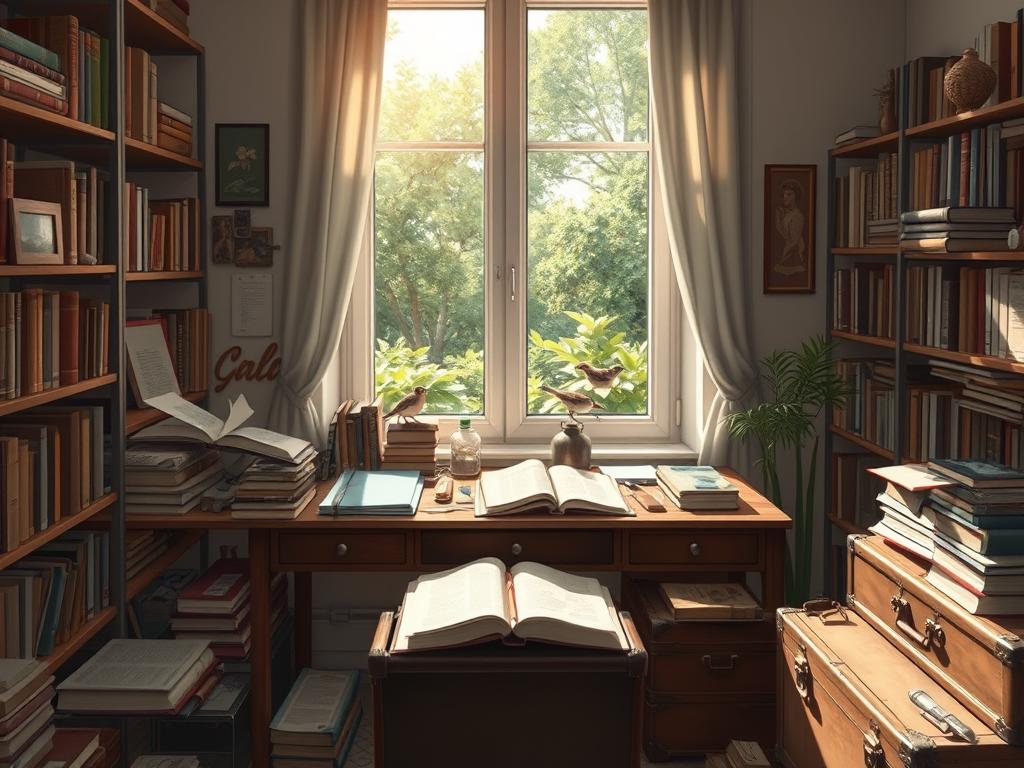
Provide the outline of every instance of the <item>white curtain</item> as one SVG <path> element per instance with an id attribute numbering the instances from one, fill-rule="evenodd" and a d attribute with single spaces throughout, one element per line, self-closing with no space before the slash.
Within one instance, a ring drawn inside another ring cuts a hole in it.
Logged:
<path id="1" fill-rule="evenodd" d="M 750 260 L 743 250 L 741 233 L 740 158 L 737 64 L 740 9 L 737 0 L 649 0 L 650 62 L 657 156 L 671 251 L 687 317 L 698 338 L 710 376 L 718 390 L 706 421 L 699 462 L 713 465 L 730 464 L 743 471 L 747 453 L 730 439 L 723 418 L 755 393 L 757 379 L 748 313 Z"/>
<path id="2" fill-rule="evenodd" d="M 290 245 L 285 253 L 284 318 L 281 343 L 282 373 L 270 409 L 270 423 L 282 431 L 323 445 L 322 422 L 311 397 L 323 379 L 338 344 L 351 297 L 360 245 L 365 232 L 372 187 L 374 152 L 379 112 L 387 14 L 387 0 L 305 0 L 301 3 L 302 67 L 302 90 L 298 168 L 292 211 Z"/>

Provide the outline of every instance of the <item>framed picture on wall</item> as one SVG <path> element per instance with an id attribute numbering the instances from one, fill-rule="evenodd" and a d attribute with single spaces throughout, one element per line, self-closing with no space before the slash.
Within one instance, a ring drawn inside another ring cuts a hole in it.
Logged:
<path id="1" fill-rule="evenodd" d="M 817 165 L 766 165 L 764 177 L 764 224 L 763 293 L 815 293 L 815 210 Z"/>
<path id="2" fill-rule="evenodd" d="M 264 207 L 269 205 L 269 124 L 243 124 L 216 124 L 215 133 L 216 161 L 215 166 L 216 205 L 226 207 L 252 206 Z"/>

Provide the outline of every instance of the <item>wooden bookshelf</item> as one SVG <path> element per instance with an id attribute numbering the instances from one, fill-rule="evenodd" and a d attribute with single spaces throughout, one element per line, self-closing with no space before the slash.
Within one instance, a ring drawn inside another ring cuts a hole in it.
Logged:
<path id="1" fill-rule="evenodd" d="M 185 171 L 202 169 L 203 163 L 199 160 L 164 149 L 154 144 L 147 143 L 137 139 L 126 137 L 124 141 L 125 145 L 125 157 L 128 170 L 133 171 L 156 170 L 170 170 Z"/>
<path id="2" fill-rule="evenodd" d="M 945 253 L 932 253 L 920 251 L 904 251 L 903 256 L 907 260 L 927 262 L 994 262 L 1011 264 L 1016 263 L 1024 263 L 1024 251 L 997 251 L 975 252 Z"/>
<path id="3" fill-rule="evenodd" d="M 117 616 L 118 610 L 116 606 L 112 605 L 96 613 L 91 619 L 82 624 L 72 637 L 55 647 L 53 653 L 41 659 L 49 674 L 53 675 L 76 653 L 80 650 Z"/>
<path id="4" fill-rule="evenodd" d="M 85 393 L 107 385 L 114 384 L 117 380 L 117 374 L 108 374 L 103 376 L 84 380 L 70 386 L 60 387 L 29 395 L 9 400 L 0 401 L 0 417 L 9 415 Z"/>
<path id="5" fill-rule="evenodd" d="M 910 127 L 905 130 L 905 136 L 913 138 L 939 138 L 949 136 L 969 129 L 1007 120 L 1024 117 L 1024 96 L 990 106 Z"/>
<path id="6" fill-rule="evenodd" d="M 168 417 L 165 413 L 154 408 L 135 408 L 127 410 L 125 419 L 126 435 L 131 435 Z M 206 390 L 197 392 L 184 393 L 183 397 L 191 402 L 198 402 L 206 397 Z"/>
<path id="7" fill-rule="evenodd" d="M 852 522 L 839 517 L 833 514 L 829 514 L 829 521 L 847 535 L 866 535 L 869 533 L 866 529 L 859 526 Z"/>
<path id="8" fill-rule="evenodd" d="M 38 532 L 28 540 L 12 551 L 0 554 L 0 570 L 7 568 L 23 558 L 31 554 L 40 547 L 53 540 L 111 507 L 118 497 L 117 492 L 110 492 L 81 510 L 77 513 L 61 519 L 42 531 Z"/>
<path id="9" fill-rule="evenodd" d="M 942 349 L 918 344 L 905 343 L 902 348 L 909 353 L 945 360 L 988 370 L 999 371 L 1020 374 L 1024 375 L 1024 363 L 1014 361 L 1009 359 Z"/>
<path id="10" fill-rule="evenodd" d="M 154 272 L 128 272 L 125 277 L 126 281 L 131 282 L 163 281 L 176 280 L 196 280 L 205 278 L 205 273 L 201 271 L 156 271 Z"/>
<path id="11" fill-rule="evenodd" d="M 200 55 L 204 53 L 204 47 L 196 41 L 152 10 L 141 0 L 125 0 L 125 40 L 128 45 L 147 49 L 151 54 L 164 55 Z"/>
<path id="12" fill-rule="evenodd" d="M 876 137 L 851 142 L 840 146 L 835 146 L 829 152 L 833 158 L 874 158 L 883 153 L 897 151 L 900 132 L 896 131 Z"/>
<path id="13" fill-rule="evenodd" d="M 841 339 L 870 345 L 888 349 L 895 349 L 896 343 L 894 339 L 883 337 L 865 335 L 847 331 L 839 330 L 831 330 L 830 333 L 833 338 Z"/>
<path id="14" fill-rule="evenodd" d="M 109 155 L 114 145 L 115 133 L 67 117 L 43 108 L 28 104 L 0 94 L 0 131 L 4 137 L 17 144 L 47 145 L 59 144 L 62 150 L 57 153 L 68 158 L 92 162 Z"/>
<path id="15" fill-rule="evenodd" d="M 132 600 L 147 587 L 164 571 L 172 566 L 194 546 L 198 543 L 202 536 L 203 530 L 192 530 L 181 532 L 170 544 L 168 549 L 134 576 L 127 581 L 127 599 Z"/>
<path id="16" fill-rule="evenodd" d="M 846 440 L 864 450 L 890 461 L 894 461 L 894 452 L 869 441 L 860 436 L 834 425 L 830 425 L 830 429 L 831 433 Z"/>
<path id="17" fill-rule="evenodd" d="M 836 255 L 862 257 L 881 256 L 895 256 L 899 250 L 897 246 L 889 246 L 885 247 L 834 247 L 830 250 Z"/>
<path id="18" fill-rule="evenodd" d="M 117 266 L 111 264 L 89 265 L 84 264 L 74 265 L 21 265 L 5 264 L 0 266 L 0 279 L 12 277 L 41 277 L 114 275 L 117 271 Z"/>

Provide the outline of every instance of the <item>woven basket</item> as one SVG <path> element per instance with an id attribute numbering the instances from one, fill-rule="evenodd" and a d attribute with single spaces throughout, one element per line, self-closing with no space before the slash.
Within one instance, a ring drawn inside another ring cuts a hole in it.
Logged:
<path id="1" fill-rule="evenodd" d="M 988 99 L 997 84 L 997 73 L 987 64 L 979 60 L 977 50 L 970 48 L 964 51 L 959 61 L 951 67 L 944 79 L 944 90 L 947 97 L 954 105 L 958 113 L 974 110 L 982 106 Z"/>

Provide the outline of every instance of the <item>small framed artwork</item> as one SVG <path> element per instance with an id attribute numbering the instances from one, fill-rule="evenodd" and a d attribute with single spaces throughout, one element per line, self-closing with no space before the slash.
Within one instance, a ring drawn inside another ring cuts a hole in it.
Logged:
<path id="1" fill-rule="evenodd" d="M 815 210 L 817 165 L 766 165 L 764 177 L 764 226 L 763 293 L 815 293 Z"/>
<path id="2" fill-rule="evenodd" d="M 234 244 L 234 266 L 239 267 L 271 267 L 273 263 L 273 229 L 269 227 L 252 227 L 250 238 L 236 238 Z"/>
<path id="3" fill-rule="evenodd" d="M 60 204 L 15 198 L 10 203 L 13 238 L 14 263 L 20 265 L 63 265 L 62 213 Z"/>
<path id="4" fill-rule="evenodd" d="M 212 248 L 211 252 L 212 262 L 216 264 L 232 264 L 234 260 L 234 248 L 233 217 L 226 215 L 219 215 L 211 217 Z"/>
<path id="5" fill-rule="evenodd" d="M 240 124 L 216 124 L 215 133 L 216 161 L 215 166 L 216 205 L 227 207 L 247 206 L 264 207 L 269 205 L 269 124 Z"/>

